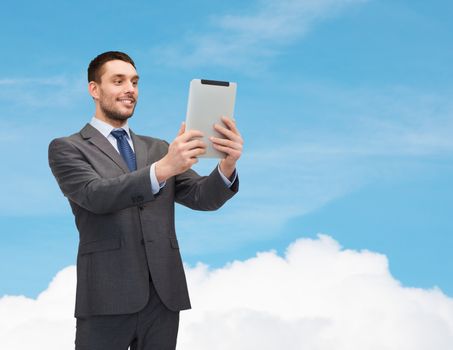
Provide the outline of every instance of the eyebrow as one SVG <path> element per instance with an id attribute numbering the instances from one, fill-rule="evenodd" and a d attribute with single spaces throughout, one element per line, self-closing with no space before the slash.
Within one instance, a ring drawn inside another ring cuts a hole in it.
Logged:
<path id="1" fill-rule="evenodd" d="M 111 79 L 118 78 L 126 78 L 127 76 L 123 74 L 116 74 L 112 76 Z M 131 80 L 135 79 L 138 80 L 139 80 L 139 76 L 137 75 L 133 75 L 135 76 L 132 76 Z"/>

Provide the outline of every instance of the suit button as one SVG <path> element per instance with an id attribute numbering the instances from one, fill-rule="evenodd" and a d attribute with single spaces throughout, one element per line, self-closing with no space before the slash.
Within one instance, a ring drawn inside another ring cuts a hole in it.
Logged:
<path id="1" fill-rule="evenodd" d="M 141 239 L 140 243 L 143 245 L 144 245 L 144 239 Z"/>
<path id="2" fill-rule="evenodd" d="M 143 211 L 144 207 L 145 206 L 139 206 L 140 211 Z"/>
<path id="3" fill-rule="evenodd" d="M 138 195 L 136 196 L 132 196 L 131 198 L 133 203 L 139 203 L 144 201 L 144 197 L 142 195 Z"/>

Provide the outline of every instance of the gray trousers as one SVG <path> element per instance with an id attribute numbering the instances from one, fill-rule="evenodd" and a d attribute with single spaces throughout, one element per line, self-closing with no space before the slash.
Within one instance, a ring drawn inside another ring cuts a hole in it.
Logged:
<path id="1" fill-rule="evenodd" d="M 84 317 L 77 318 L 77 324 L 75 346 L 75 350 L 126 350 L 130 348 L 132 350 L 175 350 L 179 321 L 179 312 L 175 312 L 167 309 L 158 296 L 151 281 L 150 282 L 150 295 L 148 303 L 144 308 L 138 312 L 133 314 L 117 315 L 108 315 Z"/>

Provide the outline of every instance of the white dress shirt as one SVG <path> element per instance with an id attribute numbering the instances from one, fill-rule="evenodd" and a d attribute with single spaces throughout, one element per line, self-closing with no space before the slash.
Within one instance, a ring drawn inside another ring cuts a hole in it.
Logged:
<path id="1" fill-rule="evenodd" d="M 133 143 L 130 134 L 130 132 L 127 121 L 121 128 L 115 128 L 109 124 L 95 117 L 93 117 L 90 122 L 90 125 L 97 129 L 112 145 L 116 150 L 119 154 L 119 151 L 116 138 L 111 134 L 112 131 L 122 129 L 127 133 L 126 137 L 129 144 L 134 152 L 135 152 Z M 159 183 L 156 176 L 155 169 L 155 163 L 153 163 L 150 169 L 151 189 L 153 194 L 156 194 L 165 186 L 166 182 Z M 218 171 L 221 176 L 227 187 L 230 187 L 235 180 L 237 176 L 236 170 L 234 173 L 234 177 L 232 181 L 231 181 L 220 171 L 220 167 L 218 166 Z"/>

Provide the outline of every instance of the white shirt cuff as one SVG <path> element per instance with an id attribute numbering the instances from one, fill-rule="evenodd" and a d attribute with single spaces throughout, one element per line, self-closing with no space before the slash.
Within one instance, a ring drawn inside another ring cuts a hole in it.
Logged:
<path id="1" fill-rule="evenodd" d="M 161 189 L 165 186 L 166 182 L 167 181 L 165 181 L 161 183 L 158 182 L 155 171 L 155 164 L 157 163 L 153 163 L 150 168 L 151 189 L 153 194 L 153 195 L 157 194 L 160 190 Z"/>
<path id="2" fill-rule="evenodd" d="M 237 173 L 236 168 L 234 171 L 233 176 L 234 174 L 232 181 L 231 181 L 224 175 L 220 169 L 220 165 L 219 163 L 217 168 L 220 175 L 225 184 L 228 188 L 234 183 L 237 177 Z"/>

